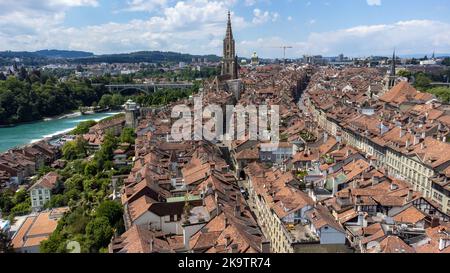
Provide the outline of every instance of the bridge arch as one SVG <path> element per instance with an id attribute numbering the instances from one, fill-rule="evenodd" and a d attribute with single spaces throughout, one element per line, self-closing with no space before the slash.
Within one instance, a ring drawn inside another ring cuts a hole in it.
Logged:
<path id="1" fill-rule="evenodd" d="M 126 88 L 119 89 L 118 88 L 116 92 L 117 92 L 122 95 L 128 91 L 132 90 L 137 91 L 140 93 L 145 93 L 143 94 L 149 95 L 154 92 L 153 88 L 148 88 L 150 89 L 138 87 L 124 87 Z"/>

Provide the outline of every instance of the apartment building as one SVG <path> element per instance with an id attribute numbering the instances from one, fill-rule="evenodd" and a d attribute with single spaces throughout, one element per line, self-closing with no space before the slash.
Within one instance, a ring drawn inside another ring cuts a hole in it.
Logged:
<path id="1" fill-rule="evenodd" d="M 50 172 L 43 177 L 30 187 L 29 189 L 31 200 L 31 206 L 33 211 L 40 211 L 48 201 L 50 201 L 52 193 L 52 190 L 56 188 L 59 179 L 59 175 L 54 172 Z"/>
<path id="2" fill-rule="evenodd" d="M 257 163 L 253 163 L 247 167 L 248 179 L 247 188 L 249 193 L 250 201 L 253 205 L 253 210 L 260 225 L 264 233 L 271 243 L 272 251 L 278 253 L 321 252 L 344 252 L 348 251 L 346 246 L 345 231 L 333 218 L 326 208 L 319 206 L 315 206 L 315 202 L 305 193 L 292 186 L 296 180 L 290 172 L 286 172 L 279 169 L 266 169 L 261 165 Z"/>
<path id="3" fill-rule="evenodd" d="M 402 82 L 381 97 L 382 104 L 376 106 L 380 114 L 372 116 L 362 115 L 350 105 L 343 105 L 335 92 L 331 91 L 331 95 L 324 101 L 323 96 L 313 89 L 305 104 L 312 109 L 311 113 L 322 128 L 332 135 L 362 152 L 373 161 L 375 166 L 384 168 L 389 175 L 409 181 L 415 190 L 422 192 L 424 196 L 438 203 L 443 212 L 449 213 L 448 192 L 443 188 L 433 184 L 433 179 L 448 168 L 450 161 L 449 153 L 442 153 L 442 151 L 450 151 L 450 144 L 442 142 L 441 134 L 438 140 L 432 130 L 424 131 L 419 129 L 435 126 L 443 130 L 443 125 L 438 125 L 434 120 L 427 122 L 423 125 L 410 122 L 399 122 L 402 118 L 399 110 L 395 110 L 396 115 L 393 123 L 386 118 L 387 113 L 382 105 L 390 105 L 400 110 L 399 106 L 409 105 L 407 109 L 413 109 L 412 101 L 416 104 L 427 103 L 431 98 L 415 90 L 408 83 Z M 328 106 L 333 103 L 337 106 L 332 109 Z M 436 109 L 430 107 L 431 111 Z"/>

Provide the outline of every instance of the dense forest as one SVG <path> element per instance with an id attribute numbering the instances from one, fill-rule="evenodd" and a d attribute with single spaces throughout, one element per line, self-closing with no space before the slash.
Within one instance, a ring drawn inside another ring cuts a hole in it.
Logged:
<path id="1" fill-rule="evenodd" d="M 28 74 L 26 70 L 22 70 L 19 77 L 9 77 L 5 80 L 0 80 L 0 125 L 15 124 L 15 123 L 26 122 L 42 119 L 43 117 L 56 116 L 78 108 L 80 106 L 89 106 L 98 101 L 106 91 L 104 87 L 99 86 L 93 87 L 89 81 L 85 80 L 72 80 L 65 82 L 60 82 L 54 77 L 48 75 L 44 75 L 39 71 L 34 71 Z"/>
<path id="2" fill-rule="evenodd" d="M 72 77 L 63 82 L 57 79 L 64 74 L 60 71 L 45 72 L 38 70 L 28 71 L 22 67 L 16 77 L 11 76 L 7 78 L 0 72 L 0 125 L 8 125 L 39 120 L 43 118 L 64 114 L 78 109 L 85 106 L 97 106 L 113 108 L 119 108 L 130 98 L 145 106 L 159 105 L 174 101 L 189 96 L 198 91 L 201 83 L 195 79 L 209 78 L 220 73 L 216 68 L 209 68 L 198 71 L 187 69 L 175 72 L 157 68 L 144 69 L 136 74 L 116 76 L 107 75 L 90 79 L 80 79 Z M 190 81 L 195 82 L 195 86 L 188 90 L 166 89 L 147 95 L 131 89 L 129 93 L 121 93 L 110 94 L 108 90 L 104 85 L 111 83 L 130 83 L 141 80 L 146 77 L 158 78 L 162 81 Z"/>

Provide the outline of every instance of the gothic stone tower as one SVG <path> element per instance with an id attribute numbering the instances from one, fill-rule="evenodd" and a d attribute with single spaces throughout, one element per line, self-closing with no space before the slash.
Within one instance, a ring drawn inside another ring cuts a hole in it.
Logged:
<path id="1" fill-rule="evenodd" d="M 389 78 L 388 83 L 388 88 L 389 90 L 393 88 L 395 86 L 397 77 L 396 76 L 396 58 L 395 49 L 394 51 L 392 61 Z"/>
<path id="2" fill-rule="evenodd" d="M 235 41 L 233 37 L 231 22 L 231 16 L 229 11 L 228 14 L 228 20 L 226 34 L 223 45 L 223 53 L 222 68 L 221 75 L 229 75 L 233 79 L 238 79 L 238 69 L 237 56 L 235 50 Z"/>
<path id="3" fill-rule="evenodd" d="M 131 100 L 128 100 L 125 104 L 124 106 L 125 110 L 125 125 L 127 128 L 131 128 L 135 129 L 137 126 L 138 119 L 137 118 L 139 112 L 139 108 L 137 104 Z"/>

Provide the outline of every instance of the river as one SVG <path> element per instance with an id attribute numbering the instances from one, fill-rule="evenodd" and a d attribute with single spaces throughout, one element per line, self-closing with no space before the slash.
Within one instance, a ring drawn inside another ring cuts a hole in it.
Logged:
<path id="1" fill-rule="evenodd" d="M 11 148 L 28 144 L 42 139 L 48 137 L 63 133 L 68 132 L 77 126 L 81 121 L 92 120 L 98 121 L 113 115 L 118 114 L 118 112 L 106 112 L 104 113 L 98 113 L 90 115 L 86 115 L 67 118 L 48 120 L 22 124 L 12 127 L 8 127 L 0 128 L 0 153 L 6 151 Z"/>

